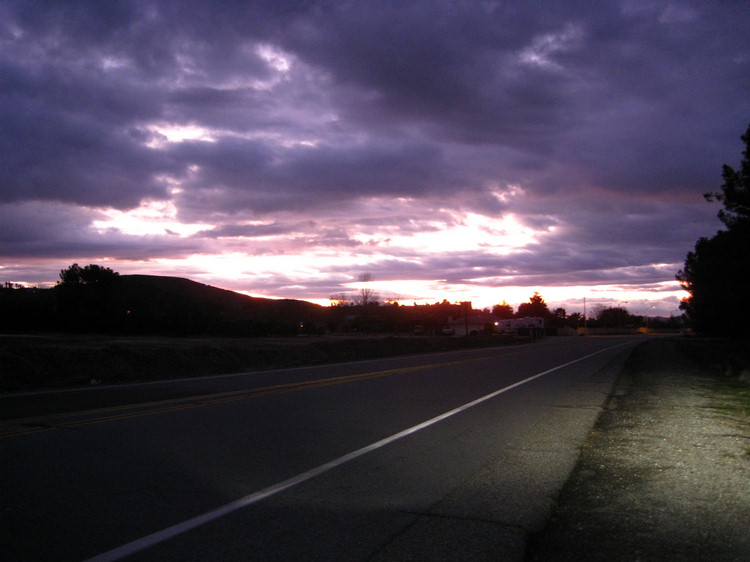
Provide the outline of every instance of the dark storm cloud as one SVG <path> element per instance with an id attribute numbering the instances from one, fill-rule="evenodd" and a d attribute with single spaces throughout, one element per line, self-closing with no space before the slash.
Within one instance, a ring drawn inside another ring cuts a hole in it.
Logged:
<path id="1" fill-rule="evenodd" d="M 270 149 L 257 141 L 226 139 L 218 142 L 195 142 L 183 143 L 171 153 L 174 158 L 200 168 L 183 182 L 189 191 L 180 197 L 183 212 L 197 218 L 212 210 L 224 213 L 244 210 L 262 214 L 282 210 L 313 211 L 337 201 L 379 196 L 421 196 L 453 187 L 449 178 L 453 174 L 443 161 L 438 147 L 424 143 L 366 144 L 362 146 L 333 147 L 329 146 L 281 148 Z"/>
<path id="2" fill-rule="evenodd" d="M 18 106 L 12 115 L 2 119 L 0 126 L 3 130 L 2 154 L 0 158 L 0 182 L 4 187 L 0 201 L 51 200 L 91 206 L 133 208 L 146 198 L 165 198 L 168 192 L 153 176 L 164 166 L 158 157 L 151 152 L 138 148 L 127 135 L 114 133 L 98 123 L 84 117 L 68 116 L 32 109 L 28 112 Z"/>
<path id="3" fill-rule="evenodd" d="M 289 4 L 274 8 L 255 3 L 251 6 L 136 2 L 92 6 L 88 3 L 10 4 L 3 33 L 7 82 L 4 121 L 4 160 L 4 199 L 44 198 L 125 208 L 144 198 L 166 198 L 159 174 L 177 173 L 193 160 L 191 150 L 151 150 L 127 130 L 156 119 L 226 127 L 237 132 L 268 131 L 284 134 L 306 126 L 303 119 L 284 123 L 294 108 L 277 96 L 242 85 L 272 78 L 272 68 L 252 46 L 273 42 L 332 82 L 317 103 L 341 114 L 338 125 L 352 132 L 386 134 L 387 141 L 365 140 L 357 149 L 334 142 L 315 150 L 288 150 L 270 179 L 273 189 L 301 190 L 301 184 L 334 198 L 379 192 L 387 195 L 409 183 L 418 195 L 440 149 L 401 147 L 414 134 L 447 141 L 513 147 L 530 158 L 571 159 L 584 163 L 586 180 L 617 190 L 692 189 L 710 177 L 697 157 L 724 144 L 747 109 L 748 53 L 737 24 L 748 11 L 739 5 L 649 3 L 538 5 L 532 3 L 416 2 Z M 217 183 L 249 191 L 258 189 L 253 165 L 258 143 L 221 143 L 214 150 L 203 186 Z M 456 174 L 470 193 L 478 178 L 465 171 Z M 435 189 L 448 188 L 437 176 L 429 182 Z M 285 96 L 303 85 L 281 88 Z"/>
<path id="4" fill-rule="evenodd" d="M 373 125 L 385 115 L 423 128 L 428 132 L 464 142 L 503 142 L 512 139 L 521 144 L 546 145 L 542 134 L 551 125 L 565 120 L 563 108 L 565 77 L 536 65 L 522 66 L 517 60 L 520 51 L 529 44 L 536 33 L 552 31 L 555 24 L 566 22 L 546 8 L 539 13 L 538 8 L 473 2 L 386 2 L 382 3 L 333 3 L 295 22 L 283 39 L 284 44 L 312 64 L 329 69 L 337 83 L 372 94 L 366 104 L 358 102 L 345 106 L 354 117 Z"/>
<path id="5" fill-rule="evenodd" d="M 184 109 L 184 115 L 172 115 L 175 84 L 194 66 L 199 73 L 209 69 L 212 77 L 222 77 L 237 58 L 226 34 L 201 26 L 198 20 L 184 28 L 171 16 L 180 15 L 177 6 L 130 3 L 9 3 L 3 11 L 2 48 L 3 95 L 0 108 L 2 153 L 2 201 L 45 199 L 89 205 L 133 208 L 146 198 L 164 199 L 168 195 L 158 175 L 181 172 L 185 162 L 172 160 L 164 153 L 143 145 L 147 138 L 138 127 L 152 120 L 190 120 L 196 105 Z M 253 54 L 242 57 L 242 70 L 261 80 L 268 68 Z M 201 41 L 210 41 L 211 47 L 204 50 Z"/>
<path id="6" fill-rule="evenodd" d="M 287 45 L 314 64 L 328 68 L 339 82 L 372 94 L 364 104 L 359 96 L 349 108 L 354 117 L 372 126 L 386 115 L 446 139 L 507 145 L 538 155 L 576 159 L 590 168 L 588 180 L 624 189 L 694 188 L 679 181 L 696 177 L 697 163 L 719 142 L 724 144 L 747 116 L 748 48 L 738 21 L 747 23 L 748 7 L 740 4 L 629 3 L 566 4 L 557 9 L 531 3 L 492 4 L 449 2 L 437 3 L 333 4 L 303 20 L 285 39 Z"/>

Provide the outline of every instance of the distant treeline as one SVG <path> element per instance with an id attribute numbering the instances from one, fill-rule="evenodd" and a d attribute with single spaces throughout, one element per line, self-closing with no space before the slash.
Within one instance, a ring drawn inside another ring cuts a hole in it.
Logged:
<path id="1" fill-rule="evenodd" d="M 432 304 L 401 306 L 396 303 L 381 304 L 375 298 L 334 300 L 332 306 L 326 307 L 300 300 L 256 298 L 181 278 L 143 275 L 120 275 L 110 269 L 93 264 L 82 267 L 74 264 L 60 272 L 60 278 L 55 287 L 47 289 L 27 288 L 9 283 L 0 288 L 0 333 L 32 333 L 37 332 L 164 335 L 282 336 L 334 333 L 450 335 L 471 323 L 471 333 L 495 333 L 495 321 L 506 318 L 542 317 L 550 336 L 563 328 L 574 330 L 585 325 L 586 320 L 581 313 L 568 314 L 562 307 L 550 310 L 541 295 L 536 292 L 515 311 L 505 301 L 489 310 L 474 310 L 469 302 L 451 303 L 446 300 Z M 631 315 L 625 308 L 598 306 L 588 321 L 588 327 L 629 328 L 643 325 L 644 318 Z M 682 319 L 669 319 L 669 329 L 682 325 Z M 652 328 L 662 323 L 652 318 Z"/>
<path id="2" fill-rule="evenodd" d="M 459 323 L 469 314 L 473 323 L 485 322 L 489 334 L 495 319 L 531 316 L 543 318 L 550 334 L 561 328 L 577 328 L 585 325 L 581 313 L 568 314 L 561 308 L 550 311 L 541 296 L 536 293 L 515 312 L 506 302 L 484 311 L 473 310 L 470 303 L 450 303 L 446 300 L 432 304 L 405 306 L 372 302 L 365 304 L 350 303 L 326 307 L 299 300 L 277 300 L 251 297 L 180 278 L 142 275 L 122 275 L 94 266 L 74 267 L 61 271 L 61 280 L 55 287 L 47 289 L 26 288 L 6 283 L 0 290 L 0 333 L 31 333 L 40 332 L 148 335 L 287 336 L 332 333 L 445 335 L 447 323 Z M 600 307 L 588 321 L 588 327 L 612 327 L 623 328 L 644 325 L 644 318 L 630 315 L 626 309 Z M 681 319 L 670 319 L 669 328 L 681 325 Z M 661 323 L 658 319 L 651 318 L 652 328 Z"/>

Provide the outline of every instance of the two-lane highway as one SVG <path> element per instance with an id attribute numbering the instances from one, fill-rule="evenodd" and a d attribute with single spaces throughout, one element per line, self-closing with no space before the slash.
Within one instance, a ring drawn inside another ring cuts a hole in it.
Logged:
<path id="1" fill-rule="evenodd" d="M 368 560 L 380 553 L 423 514 L 489 463 L 502 457 L 506 447 L 557 406 L 565 405 L 589 379 L 615 359 L 627 354 L 638 339 L 598 338 L 559 338 L 535 344 L 180 381 L 0 397 L 1 560 Z"/>

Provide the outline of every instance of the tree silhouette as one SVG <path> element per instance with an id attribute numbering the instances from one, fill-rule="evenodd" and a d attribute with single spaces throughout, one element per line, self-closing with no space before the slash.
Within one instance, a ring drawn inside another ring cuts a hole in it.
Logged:
<path id="1" fill-rule="evenodd" d="M 509 319 L 514 317 L 514 312 L 511 306 L 504 300 L 501 304 L 497 304 L 493 306 L 492 310 L 492 314 L 499 319 Z"/>
<path id="2" fill-rule="evenodd" d="M 750 279 L 750 231 L 746 228 L 718 232 L 713 238 L 700 238 L 695 246 L 695 250 L 688 253 L 683 270 L 678 273 L 677 278 L 690 296 L 681 303 L 680 308 L 686 312 L 696 330 L 701 333 L 728 335 L 742 335 L 748 333 L 748 320 L 750 316 L 750 303 L 748 299 L 748 279 Z"/>
<path id="3" fill-rule="evenodd" d="M 87 265 L 82 269 L 76 262 L 69 267 L 60 271 L 59 277 L 58 286 L 97 285 L 104 285 L 110 283 L 120 275 L 109 268 L 93 264 Z"/>
<path id="4" fill-rule="evenodd" d="M 750 304 L 748 284 L 750 277 L 750 124 L 741 138 L 745 144 L 744 157 L 738 171 L 725 164 L 722 169 L 723 184 L 721 193 L 705 193 L 706 200 L 722 202 L 723 207 L 717 214 L 727 228 L 718 232 L 711 238 L 702 237 L 697 241 L 694 251 L 688 252 L 683 269 L 675 277 L 690 295 L 679 305 L 688 315 L 696 331 L 709 334 L 746 335 L 750 332 Z"/>
<path id="5" fill-rule="evenodd" d="M 373 290 L 369 284 L 373 281 L 374 277 L 371 273 L 364 273 L 359 276 L 359 282 L 364 284 L 359 290 L 355 299 L 357 304 L 361 306 L 365 307 L 378 303 L 379 295 Z"/>
<path id="6" fill-rule="evenodd" d="M 549 323 L 552 327 L 553 326 L 561 327 L 565 325 L 567 317 L 567 313 L 565 309 L 561 307 L 559 307 L 550 312 Z"/>
<path id="7" fill-rule="evenodd" d="M 632 318 L 628 310 L 623 307 L 603 307 L 596 309 L 596 320 L 599 327 L 621 327 L 631 322 Z"/>
<path id="8" fill-rule="evenodd" d="M 60 329 L 76 331 L 102 331 L 111 330 L 115 324 L 118 313 L 115 290 L 120 275 L 109 268 L 93 264 L 82 267 L 75 263 L 69 267 L 60 271 L 59 280 L 55 287 L 58 308 L 57 321 Z"/>
<path id="9" fill-rule="evenodd" d="M 535 292 L 530 298 L 528 303 L 523 303 L 519 306 L 517 314 L 518 317 L 535 317 L 548 318 L 550 314 L 547 304 L 538 292 Z"/>
<path id="10" fill-rule="evenodd" d="M 750 124 L 745 132 L 741 139 L 745 144 L 742 163 L 737 171 L 724 163 L 722 170 L 722 176 L 724 180 L 721 193 L 707 193 L 703 196 L 709 201 L 717 200 L 725 206 L 717 213 L 721 221 L 731 230 L 736 227 L 746 225 L 750 219 Z"/>
<path id="11" fill-rule="evenodd" d="M 573 328 L 577 328 L 584 323 L 583 314 L 579 312 L 575 312 L 567 316 L 567 322 L 566 322 L 568 326 Z"/>

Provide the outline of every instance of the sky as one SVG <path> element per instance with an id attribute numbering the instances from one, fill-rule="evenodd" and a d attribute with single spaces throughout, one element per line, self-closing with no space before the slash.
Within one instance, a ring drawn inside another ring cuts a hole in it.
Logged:
<path id="1" fill-rule="evenodd" d="M 718 204 L 704 201 L 703 193 L 720 190 L 722 163 L 738 167 L 743 147 L 740 139 L 750 120 L 750 3 L 743 1 L 413 1 L 93 2 L 34 2 L 6 0 L 0 4 L 0 281 L 46 287 L 69 265 L 96 263 L 121 273 L 177 276 L 261 297 L 303 299 L 326 304 L 332 295 L 357 293 L 363 274 L 381 298 L 403 303 L 471 300 L 477 309 L 505 301 L 516 307 L 538 291 L 550 306 L 582 313 L 584 305 L 623 306 L 634 314 L 675 315 L 684 293 L 674 278 L 697 239 L 719 231 Z"/>

